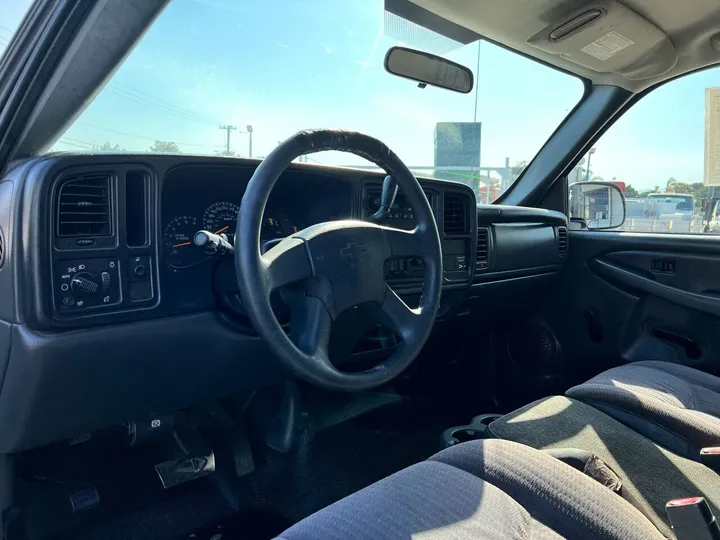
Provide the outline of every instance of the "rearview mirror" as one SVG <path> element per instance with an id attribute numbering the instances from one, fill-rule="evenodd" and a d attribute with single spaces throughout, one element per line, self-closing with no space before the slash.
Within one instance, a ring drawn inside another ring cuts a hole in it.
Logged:
<path id="1" fill-rule="evenodd" d="M 422 88 L 427 84 L 438 87 L 462 93 L 469 93 L 473 87 L 473 74 L 471 70 L 459 64 L 455 63 L 436 55 L 402 47 L 392 47 L 386 54 L 384 64 L 386 71 L 392 74 L 419 82 Z"/>
<path id="2" fill-rule="evenodd" d="M 580 182 L 569 185 L 570 220 L 583 223 L 587 229 L 610 229 L 619 227 L 624 223 L 626 211 L 625 198 L 621 190 L 616 184 L 607 182 Z"/>

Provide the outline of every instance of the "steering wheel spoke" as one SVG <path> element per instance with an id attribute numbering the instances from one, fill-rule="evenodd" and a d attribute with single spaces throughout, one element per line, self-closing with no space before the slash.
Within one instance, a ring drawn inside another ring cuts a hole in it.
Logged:
<path id="1" fill-rule="evenodd" d="M 392 257 L 425 257 L 430 253 L 429 248 L 421 233 L 419 227 L 411 231 L 382 226 L 382 229 L 391 250 Z"/>
<path id="2" fill-rule="evenodd" d="M 332 322 L 331 316 L 323 302 L 318 298 L 310 296 L 301 295 L 292 307 L 290 336 L 293 342 L 300 350 L 320 363 L 330 365 L 328 351 Z"/>
<path id="3" fill-rule="evenodd" d="M 313 277 L 313 269 L 305 243 L 302 239 L 291 237 L 284 239 L 264 254 L 262 258 L 270 291 L 274 290 L 289 284 Z"/>
<path id="4" fill-rule="evenodd" d="M 385 287 L 386 291 L 385 295 L 385 299 L 380 308 L 380 317 L 382 323 L 401 337 L 405 341 L 406 341 L 418 323 L 421 313 L 421 309 L 412 309 L 400 298 L 390 286 L 386 284 Z"/>

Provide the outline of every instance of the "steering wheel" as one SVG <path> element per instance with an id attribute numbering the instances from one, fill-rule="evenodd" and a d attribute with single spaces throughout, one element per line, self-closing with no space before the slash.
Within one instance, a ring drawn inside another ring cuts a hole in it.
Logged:
<path id="1" fill-rule="evenodd" d="M 402 161 L 381 141 L 360 133 L 335 130 L 301 131 L 279 145 L 262 161 L 251 178 L 241 203 L 235 238 L 235 267 L 244 308 L 254 327 L 276 356 L 297 376 L 315 385 L 332 390 L 357 391 L 382 385 L 400 374 L 418 355 L 430 334 L 440 302 L 442 271 L 441 247 L 436 223 L 429 203 L 418 181 Z M 372 161 L 393 177 L 410 202 L 416 219 L 416 226 L 411 232 L 362 221 L 348 220 L 326 222 L 311 226 L 284 239 L 264 254 L 259 249 L 262 221 L 269 196 L 280 175 L 293 160 L 299 156 L 329 150 L 348 152 Z M 379 321 L 400 336 L 401 343 L 390 357 L 375 367 L 361 372 L 346 373 L 335 368 L 327 355 L 332 322 L 345 310 L 366 303 L 379 304 Z M 386 259 L 392 258 L 421 257 L 425 263 L 423 290 L 418 308 L 410 309 L 385 282 L 383 267 Z M 297 292 L 291 310 L 290 335 L 286 334 L 274 315 L 270 300 L 272 291 L 289 286 Z"/>

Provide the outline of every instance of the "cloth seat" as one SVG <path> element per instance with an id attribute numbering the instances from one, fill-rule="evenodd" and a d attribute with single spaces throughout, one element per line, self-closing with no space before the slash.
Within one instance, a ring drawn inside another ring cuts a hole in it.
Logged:
<path id="1" fill-rule="evenodd" d="M 644 361 L 629 364 L 608 370 L 566 392 L 566 396 L 588 403 L 673 452 L 698 461 L 701 448 L 720 445 L 720 378 L 683 365 L 653 361 Z"/>
<path id="2" fill-rule="evenodd" d="M 664 538 L 656 528 L 632 505 L 599 483 L 568 465 L 542 452 L 514 442 L 499 440 L 484 440 L 460 444 L 382 480 L 316 513 L 293 526 L 279 537 L 286 540 L 335 539 L 371 539 L 376 540 L 403 539 L 465 539 L 469 540 L 522 539 L 552 540 L 561 538 L 651 540 Z"/>

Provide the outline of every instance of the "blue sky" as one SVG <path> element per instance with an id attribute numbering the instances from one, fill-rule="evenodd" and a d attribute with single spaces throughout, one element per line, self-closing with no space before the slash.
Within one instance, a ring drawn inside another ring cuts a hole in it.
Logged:
<path id="1" fill-rule="evenodd" d="M 224 148 L 225 133 L 217 127 L 223 123 L 239 127 L 231 136 L 231 149 L 241 155 L 249 153 L 245 125 L 253 125 L 253 155 L 266 155 L 278 142 L 300 129 L 326 127 L 357 129 L 382 139 L 411 166 L 433 164 L 433 134 L 436 122 L 482 121 L 482 166 L 504 166 L 506 156 L 513 163 L 530 160 L 582 95 L 581 81 L 484 42 L 467 45 L 445 56 L 476 70 L 480 53 L 477 92 L 465 96 L 434 88 L 418 89 L 413 82 L 391 76 L 381 66 L 386 50 L 400 42 L 385 35 L 382 0 L 265 0 L 172 0 L 116 74 L 53 148 L 75 151 L 109 142 L 130 151 L 146 151 L 155 139 L 177 142 L 182 152 L 213 153 Z M 641 188 L 661 184 L 670 176 L 686 181 L 702 181 L 704 142 L 704 87 L 720 85 L 720 74 L 715 70 L 667 86 L 644 100 L 597 143 L 592 162 L 592 174 L 624 181 Z M 0 26 L 14 29 L 29 1 L 10 0 L 11 8 L 0 13 Z M 326 153 L 313 156 L 321 162 L 337 164 L 359 164 L 359 157 Z M 9 34 L 0 27 L 0 48 Z"/>

